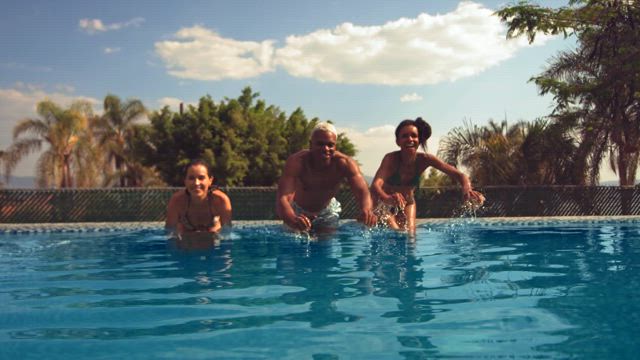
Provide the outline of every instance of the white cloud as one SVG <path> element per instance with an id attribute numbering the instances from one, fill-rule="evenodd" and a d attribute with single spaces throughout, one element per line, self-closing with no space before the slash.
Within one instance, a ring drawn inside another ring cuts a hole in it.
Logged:
<path id="1" fill-rule="evenodd" d="M 272 70 L 278 65 L 295 77 L 312 78 L 322 82 L 361 84 L 408 85 L 434 84 L 475 75 L 513 56 L 518 49 L 530 46 L 524 37 L 507 40 L 505 28 L 493 11 L 480 4 L 468 1 L 461 2 L 455 10 L 445 14 L 432 15 L 423 13 L 414 18 L 402 18 L 376 26 L 360 26 L 345 22 L 332 29 L 320 29 L 307 34 L 288 36 L 283 47 L 274 50 L 274 41 L 270 40 L 259 42 L 236 40 L 222 37 L 215 32 L 200 26 L 182 29 L 175 34 L 176 40 L 156 42 L 156 52 L 165 62 L 170 74 L 177 77 L 201 80 L 242 79 L 256 76 Z M 541 45 L 549 38 L 539 34 L 534 45 Z"/>
<path id="2" fill-rule="evenodd" d="M 105 47 L 103 50 L 104 54 L 113 54 L 121 51 L 121 48 L 119 47 Z"/>
<path id="3" fill-rule="evenodd" d="M 272 61 L 274 52 L 273 41 L 268 40 L 260 42 L 239 41 L 222 37 L 215 32 L 200 26 L 196 26 L 188 28 L 184 28 L 175 33 L 175 40 L 160 41 L 155 44 L 155 50 L 165 63 L 171 75 L 184 79 L 207 80 L 219 80 L 228 78 L 235 79 L 243 79 L 257 76 L 274 70 Z"/>
<path id="4" fill-rule="evenodd" d="M 414 92 L 412 93 L 403 95 L 400 99 L 401 102 L 415 102 L 420 101 L 423 99 L 422 96 L 418 95 L 418 94 Z"/>
<path id="5" fill-rule="evenodd" d="M 355 158 L 361 165 L 361 170 L 364 175 L 373 176 L 377 170 L 381 160 L 386 153 L 396 150 L 395 137 L 394 133 L 395 127 L 391 125 L 383 125 L 385 126 L 376 127 L 368 129 L 363 132 L 352 128 L 342 128 L 338 127 L 338 133 L 344 132 L 354 145 L 356 145 L 358 152 Z"/>
<path id="6" fill-rule="evenodd" d="M 157 102 L 161 108 L 165 106 L 169 106 L 169 108 L 173 111 L 177 112 L 180 108 L 180 104 L 183 103 L 184 108 L 186 111 L 187 106 L 192 105 L 197 107 L 197 103 L 193 102 L 187 102 L 178 98 L 170 97 L 164 97 L 159 99 L 158 98 Z"/>
<path id="7" fill-rule="evenodd" d="M 420 14 L 416 19 L 403 18 L 378 26 L 360 26 L 344 23 L 331 30 L 322 29 L 302 36 L 289 36 L 286 40 L 286 46 L 276 51 L 277 64 L 284 67 L 293 76 L 313 78 L 323 82 L 363 84 L 408 85 L 434 84 L 474 75 L 511 57 L 518 49 L 528 45 L 525 38 L 506 40 L 504 26 L 491 10 L 474 2 L 461 2 L 454 11 L 441 15 Z M 541 35 L 535 45 L 544 43 L 545 38 Z"/>
<path id="8" fill-rule="evenodd" d="M 58 85 L 56 91 L 49 92 L 41 85 L 27 84 L 19 82 L 12 88 L 0 88 L 0 150 L 6 149 L 12 142 L 12 135 L 14 126 L 22 119 L 29 117 L 36 117 L 36 107 L 37 103 L 45 99 L 49 99 L 61 106 L 69 106 L 74 100 L 84 100 L 94 105 L 94 109 L 97 111 L 101 103 L 98 99 L 70 94 L 72 88 L 65 85 Z M 32 176 L 34 172 L 37 155 L 33 155 L 26 158 L 20 163 L 14 172 L 14 175 L 21 176 Z"/>
<path id="9" fill-rule="evenodd" d="M 99 19 L 92 19 L 84 18 L 79 21 L 79 25 L 80 29 L 90 34 L 94 34 L 96 33 L 117 30 L 128 27 L 133 26 L 138 27 L 146 20 L 141 17 L 137 17 L 130 20 L 121 23 L 105 24 Z"/>
<path id="10" fill-rule="evenodd" d="M 55 89 L 62 92 L 67 93 L 72 93 L 75 91 L 75 87 L 71 85 L 65 84 L 57 84 L 56 86 L 55 84 Z"/>

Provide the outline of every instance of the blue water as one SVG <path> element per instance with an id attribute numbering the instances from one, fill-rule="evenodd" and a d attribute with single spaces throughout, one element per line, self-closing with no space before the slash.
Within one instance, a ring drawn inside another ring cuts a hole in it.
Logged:
<path id="1" fill-rule="evenodd" d="M 435 359 L 440 358 L 481 359 L 632 359 L 640 354 L 640 224 L 607 221 L 603 223 L 565 223 L 518 225 L 455 222 L 420 226 L 415 239 L 385 231 L 366 232 L 353 224 L 344 224 L 338 233 L 317 240 L 283 234 L 277 226 L 237 229 L 223 241 L 202 243 L 199 250 L 188 250 L 168 240 L 160 229 L 99 232 L 0 234 L 0 359 L 113 359 L 117 358 L 136 359 Z"/>

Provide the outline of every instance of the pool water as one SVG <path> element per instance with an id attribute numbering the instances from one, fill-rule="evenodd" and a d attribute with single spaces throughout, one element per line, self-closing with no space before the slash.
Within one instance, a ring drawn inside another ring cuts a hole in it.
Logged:
<path id="1" fill-rule="evenodd" d="M 168 241 L 161 229 L 0 234 L 0 359 L 152 358 L 205 359 L 429 359 L 441 358 L 524 359 L 574 358 L 589 359 L 636 359 L 640 350 L 640 224 L 633 222 L 564 222 L 524 224 L 454 221 L 419 226 L 415 240 L 390 231 L 365 231 L 353 223 L 343 224 L 337 233 L 316 240 L 283 233 L 277 225 L 237 228 L 222 241 L 186 245 Z"/>

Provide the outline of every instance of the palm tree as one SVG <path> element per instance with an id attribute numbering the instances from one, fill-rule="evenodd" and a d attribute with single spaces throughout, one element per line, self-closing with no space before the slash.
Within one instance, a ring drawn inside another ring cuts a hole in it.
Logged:
<path id="1" fill-rule="evenodd" d="M 541 94 L 553 94 L 556 103 L 553 116 L 573 121 L 580 144 L 576 160 L 581 172 L 588 174 L 588 182 L 597 182 L 601 162 L 605 156 L 609 156 L 611 169 L 618 173 L 620 185 L 634 185 L 640 154 L 640 79 L 638 72 L 640 65 L 640 47 L 637 42 L 640 37 L 640 8 L 636 1 L 620 0 L 600 0 L 584 1 L 570 0 L 568 7 L 546 8 L 525 1 L 504 8 L 497 13 L 508 26 L 508 38 L 527 34 L 530 43 L 534 40 L 536 33 L 575 35 L 577 42 L 576 50 L 560 52 L 552 61 L 544 73 L 532 79 L 538 85 Z"/>
<path id="2" fill-rule="evenodd" d="M 7 182 L 8 184 L 9 178 L 8 174 L 7 176 L 6 167 L 6 161 L 7 155 L 6 151 L 4 151 L 0 150 L 0 173 L 4 172 L 4 176 L 2 176 L 0 176 L 0 179 L 4 178 L 5 182 Z M 0 180 L 0 184 L 0 188 L 4 187 L 5 184 Z"/>
<path id="3" fill-rule="evenodd" d="M 584 168 L 577 168 L 578 146 L 576 137 L 571 130 L 573 126 L 566 126 L 561 122 L 552 122 L 546 119 L 538 119 L 532 122 L 522 123 L 524 136 L 521 146 L 523 183 L 530 184 L 582 185 L 586 182 Z"/>
<path id="4" fill-rule="evenodd" d="M 134 187 L 162 187 L 167 185 L 161 178 L 156 169 L 142 165 L 140 162 L 134 161 L 127 161 L 128 164 L 124 172 L 115 172 L 105 178 L 105 184 L 111 184 L 125 177 L 127 186 Z"/>
<path id="5" fill-rule="evenodd" d="M 49 146 L 38 160 L 36 172 L 37 184 L 41 187 L 59 186 L 63 189 L 74 186 L 73 176 L 74 173 L 83 179 L 81 186 L 91 186 L 96 181 L 96 177 L 85 176 L 86 172 L 93 174 L 96 173 L 90 168 L 96 164 L 92 161 L 83 162 L 80 160 L 87 157 L 85 150 L 91 143 L 89 128 L 89 120 L 92 115 L 90 103 L 82 102 L 74 102 L 69 109 L 63 109 L 48 99 L 37 104 L 37 111 L 42 119 L 35 119 L 27 118 L 21 121 L 14 127 L 13 134 L 14 141 L 5 154 L 6 170 L 7 177 L 22 158 L 34 152 L 39 152 L 44 144 Z"/>
<path id="6" fill-rule="evenodd" d="M 519 151 L 522 138 L 521 123 L 508 128 L 507 121 L 497 123 L 491 120 L 487 126 L 481 127 L 465 122 L 464 126 L 452 129 L 448 135 L 441 140 L 439 154 L 445 162 L 456 165 L 460 164 L 468 169 L 473 180 L 479 185 L 501 185 L 518 183 L 519 173 L 517 169 L 521 159 Z"/>
<path id="7" fill-rule="evenodd" d="M 468 169 L 473 180 L 479 185 L 572 184 L 578 182 L 573 164 L 577 151 L 576 142 L 562 126 L 539 119 L 531 123 L 522 121 L 510 126 L 504 121 L 497 123 L 491 120 L 487 126 L 481 127 L 465 122 L 464 126 L 452 129 L 441 141 L 438 154 L 447 162 L 454 165 L 460 164 Z"/>
<path id="8" fill-rule="evenodd" d="M 128 180 L 127 172 L 129 168 L 133 167 L 131 153 L 132 142 L 135 135 L 135 130 L 136 122 L 146 115 L 146 109 L 140 100 L 134 99 L 128 100 L 123 103 L 119 97 L 110 94 L 105 97 L 104 102 L 104 114 L 99 118 L 95 124 L 96 133 L 100 147 L 106 150 L 108 174 L 113 173 L 117 174 L 118 182 L 120 187 L 131 186 L 135 185 Z"/>

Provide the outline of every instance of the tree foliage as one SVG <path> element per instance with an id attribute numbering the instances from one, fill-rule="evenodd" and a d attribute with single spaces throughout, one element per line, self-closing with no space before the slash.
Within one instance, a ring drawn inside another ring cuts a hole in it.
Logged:
<path id="1" fill-rule="evenodd" d="M 467 168 L 476 186 L 497 185 L 529 185 L 572 184 L 580 182 L 579 175 L 574 170 L 574 161 L 579 148 L 567 128 L 542 119 L 532 122 L 521 121 L 509 126 L 506 120 L 499 123 L 490 120 L 487 126 L 479 126 L 466 122 L 463 126 L 452 129 L 441 141 L 438 154 L 447 163 Z"/>
<path id="2" fill-rule="evenodd" d="M 143 185 L 145 181 L 154 178 L 153 173 L 145 169 L 133 155 L 133 142 L 138 130 L 137 123 L 146 117 L 146 109 L 140 100 L 132 99 L 122 102 L 119 97 L 110 94 L 105 97 L 103 104 L 104 113 L 94 121 L 93 126 L 95 135 L 99 145 L 106 157 L 105 162 L 105 168 L 104 185 L 116 184 L 121 187 L 134 187 Z"/>
<path id="3" fill-rule="evenodd" d="M 20 160 L 32 153 L 40 151 L 43 146 L 47 147 L 37 160 L 36 181 L 39 187 L 57 187 L 66 188 L 75 186 L 80 187 L 86 187 L 95 186 L 98 172 L 96 167 L 98 154 L 95 150 L 91 129 L 89 125 L 93 115 L 90 104 L 83 102 L 75 102 L 67 109 L 63 109 L 51 101 L 45 100 L 37 104 L 37 112 L 40 117 L 35 119 L 29 118 L 21 120 L 14 128 L 13 135 L 14 141 L 5 153 L 5 169 L 7 178 Z"/>
<path id="4" fill-rule="evenodd" d="M 190 104 L 184 112 L 174 113 L 167 107 L 151 114 L 148 123 L 139 122 L 146 114 L 146 109 L 139 100 L 133 99 L 122 102 L 116 95 L 106 95 L 104 102 L 104 114 L 94 117 L 89 103 L 78 102 L 65 109 L 48 100 L 38 104 L 39 119 L 24 119 L 14 129 L 14 143 L 5 151 L 0 152 L 0 165 L 7 179 L 18 162 L 31 153 L 40 151 L 44 145 L 49 146 L 37 162 L 37 182 L 40 187 L 63 187 L 127 186 L 131 187 L 172 185 L 181 187 L 184 179 L 183 168 L 193 159 L 200 158 L 211 164 L 217 184 L 231 186 L 271 186 L 276 183 L 282 172 L 287 156 L 307 147 L 312 128 L 319 122 L 317 118 L 307 119 L 300 107 L 288 116 L 276 106 L 269 105 L 247 86 L 237 99 L 225 99 L 217 104 L 210 96 L 202 97 L 196 107 Z M 343 132 L 337 136 L 337 149 L 353 157 L 357 150 Z"/>
<path id="5" fill-rule="evenodd" d="M 497 13 L 508 26 L 508 37 L 526 35 L 530 42 L 534 41 L 536 33 L 559 34 L 576 37 L 578 46 L 575 50 L 561 52 L 551 62 L 548 68 L 541 75 L 531 78 L 539 87 L 541 94 L 553 94 L 556 105 L 551 118 L 567 127 L 572 126 L 579 144 L 574 172 L 581 172 L 585 183 L 597 183 L 601 161 L 608 155 L 611 168 L 618 173 L 620 185 L 633 185 L 640 155 L 640 11 L 640 5 L 630 0 L 571 0 L 567 6 L 555 9 L 545 8 L 526 2 L 504 8 Z"/>
<path id="6" fill-rule="evenodd" d="M 311 131 L 320 119 L 307 119 L 302 109 L 298 108 L 289 117 L 276 106 L 266 104 L 250 87 L 246 87 L 237 99 L 226 99 L 217 103 L 209 96 L 202 97 L 196 107 L 191 105 L 182 113 L 174 113 L 167 107 L 152 113 L 150 117 L 150 126 L 140 131 L 136 140 L 136 154 L 146 166 L 155 166 L 163 180 L 167 183 L 176 186 L 182 185 L 184 179 L 183 168 L 192 159 L 201 158 L 210 163 L 218 185 L 235 186 L 271 186 L 276 183 L 282 172 L 287 157 L 291 154 L 307 147 Z M 355 155 L 355 147 L 344 134 L 339 134 L 337 144 L 338 149 L 351 156 Z"/>

